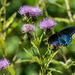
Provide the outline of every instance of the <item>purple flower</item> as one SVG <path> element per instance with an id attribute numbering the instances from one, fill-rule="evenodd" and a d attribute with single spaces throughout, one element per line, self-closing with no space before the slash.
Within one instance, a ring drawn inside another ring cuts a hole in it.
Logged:
<path id="1" fill-rule="evenodd" d="M 31 17 L 36 16 L 41 14 L 41 11 L 39 7 L 31 6 L 23 5 L 25 6 L 21 6 L 18 12 L 22 15 L 27 16 L 25 15 L 29 15 Z"/>
<path id="2" fill-rule="evenodd" d="M 40 28 L 43 29 L 50 29 L 48 28 L 53 27 L 57 24 L 52 20 L 50 20 L 46 18 L 45 19 L 44 18 L 42 22 L 40 22 Z"/>
<path id="3" fill-rule="evenodd" d="M 0 69 L 5 68 L 7 68 L 9 64 L 10 64 L 8 60 L 4 58 L 5 59 L 1 59 L 0 62 Z"/>
<path id="4" fill-rule="evenodd" d="M 23 33 L 30 33 L 35 31 L 35 27 L 32 25 L 28 24 L 24 24 L 22 28 Z"/>

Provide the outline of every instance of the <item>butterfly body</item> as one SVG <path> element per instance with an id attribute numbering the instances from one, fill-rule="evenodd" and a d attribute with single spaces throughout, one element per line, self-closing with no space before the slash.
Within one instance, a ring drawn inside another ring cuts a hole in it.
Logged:
<path id="1" fill-rule="evenodd" d="M 73 27 L 69 27 L 64 29 L 57 33 L 52 35 L 52 36 L 49 37 L 48 42 L 50 44 L 59 44 L 65 46 L 70 45 L 72 41 L 72 36 L 75 32 L 75 26 L 71 26 Z"/>

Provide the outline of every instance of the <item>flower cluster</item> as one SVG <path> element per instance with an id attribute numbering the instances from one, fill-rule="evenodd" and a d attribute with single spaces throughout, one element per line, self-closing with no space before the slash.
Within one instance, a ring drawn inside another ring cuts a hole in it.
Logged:
<path id="1" fill-rule="evenodd" d="M 45 19 L 44 18 L 42 22 L 40 22 L 40 28 L 43 29 L 50 29 L 48 28 L 53 27 L 57 24 L 52 20 L 50 20 L 46 18 Z"/>
<path id="2" fill-rule="evenodd" d="M 22 15 L 25 15 L 23 16 L 29 15 L 31 17 L 36 16 L 41 14 L 41 12 L 40 8 L 34 6 L 30 6 L 24 5 L 25 6 L 21 6 L 18 12 Z"/>
<path id="3" fill-rule="evenodd" d="M 5 68 L 7 68 L 9 64 L 10 64 L 8 60 L 4 58 L 5 59 L 1 59 L 0 62 L 0 69 Z"/>
<path id="4" fill-rule="evenodd" d="M 30 33 L 35 31 L 35 27 L 32 25 L 28 24 L 24 24 L 22 28 L 23 33 Z"/>
<path id="5" fill-rule="evenodd" d="M 40 8 L 33 6 L 23 5 L 25 6 L 21 6 L 18 12 L 22 15 L 29 17 L 27 18 L 31 17 L 32 21 L 35 21 L 36 20 L 36 16 L 41 14 L 41 12 Z M 57 23 L 53 21 L 55 20 L 50 20 L 46 18 L 44 18 L 43 21 L 40 22 L 40 25 L 39 25 L 41 29 L 45 29 L 46 36 L 48 34 L 49 36 L 50 30 L 51 32 L 50 28 L 55 26 L 56 24 Z M 32 32 L 36 31 L 35 30 L 35 27 L 32 25 L 28 24 L 24 24 L 22 28 L 23 33 L 27 33 L 27 34 L 30 39 L 31 33 Z M 60 46 L 58 44 L 54 44 L 55 47 Z"/>

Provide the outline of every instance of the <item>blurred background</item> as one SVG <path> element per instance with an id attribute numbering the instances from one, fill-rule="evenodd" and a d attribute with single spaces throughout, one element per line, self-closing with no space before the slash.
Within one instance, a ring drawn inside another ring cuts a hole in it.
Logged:
<path id="1" fill-rule="evenodd" d="M 7 0 L 7 3 L 10 2 L 10 4 L 7 8 L 6 6 L 6 19 L 8 19 L 13 13 L 17 12 L 17 14 L 13 22 L 18 22 L 22 17 L 18 12 L 19 8 L 24 5 L 36 6 L 40 6 L 41 9 L 43 9 L 43 11 L 42 15 L 37 17 L 38 20 L 36 24 L 36 32 L 37 36 L 41 36 L 41 35 L 43 32 L 43 30 L 39 28 L 38 22 L 43 18 L 48 17 L 53 18 L 56 22 L 57 23 L 55 27 L 54 26 L 54 31 L 57 32 L 58 32 L 63 29 L 67 27 L 74 26 L 75 24 L 75 0 L 69 0 L 70 10 L 73 17 L 73 22 L 70 22 L 69 17 L 67 13 L 66 4 L 65 5 L 65 0 L 50 0 L 46 1 L 46 2 L 45 4 L 43 0 Z M 12 32 L 7 35 L 6 40 L 7 53 L 7 57 L 10 61 L 11 63 L 12 61 L 12 59 L 19 45 L 19 42 L 23 36 L 21 28 L 25 23 L 26 22 L 22 21 L 12 30 Z M 40 67 L 37 63 L 23 62 L 25 63 L 17 64 L 14 66 L 16 73 L 16 75 L 38 75 L 40 68 Z M 27 59 L 27 55 L 23 49 L 24 48 L 25 48 L 31 53 L 32 53 L 31 48 L 32 45 L 31 45 L 30 41 L 26 40 L 25 40 L 22 45 L 17 55 L 17 59 Z M 71 46 L 68 46 L 68 48 L 64 47 L 62 48 L 64 49 L 62 49 L 68 60 L 70 58 L 75 61 L 75 45 Z M 51 64 L 50 67 L 55 67 L 55 68 L 60 70 L 64 73 L 59 74 L 61 73 L 53 72 L 53 75 L 59 75 L 57 74 L 64 75 L 70 75 L 69 72 L 62 67 L 57 65 L 57 66 L 53 64 Z M 47 49 L 47 47 L 44 41 L 43 43 L 42 41 L 41 46 L 41 47 L 42 52 L 41 50 L 42 55 Z M 54 58 L 59 61 L 63 61 L 64 63 L 64 61 L 61 55 L 60 54 L 56 54 L 58 55 Z M 75 71 L 75 67 L 73 65 L 71 68 L 72 72 L 74 72 Z M 0 58 L 2 58 L 2 54 L 0 52 Z M 0 3 L 0 7 L 2 6 Z M 46 14 L 47 12 L 47 16 Z"/>

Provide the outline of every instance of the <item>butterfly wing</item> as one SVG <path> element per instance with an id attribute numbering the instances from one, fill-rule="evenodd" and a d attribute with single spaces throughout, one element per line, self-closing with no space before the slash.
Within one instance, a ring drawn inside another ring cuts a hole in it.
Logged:
<path id="1" fill-rule="evenodd" d="M 73 27 L 69 27 L 64 29 L 59 32 L 59 34 L 72 36 L 75 32 L 75 26 L 71 26 Z"/>
<path id="2" fill-rule="evenodd" d="M 72 40 L 72 36 L 75 32 L 75 26 L 71 26 L 73 27 L 68 27 L 68 28 L 61 30 L 58 34 L 61 36 L 58 36 L 58 40 L 60 45 L 66 46 L 70 44 L 71 44 Z"/>
<path id="3" fill-rule="evenodd" d="M 58 38 L 57 34 L 53 34 L 53 35 L 49 37 L 48 42 L 49 44 L 53 44 L 58 43 Z"/>
<path id="4" fill-rule="evenodd" d="M 73 38 L 67 35 L 62 35 L 58 37 L 59 44 L 65 46 L 69 45 L 70 43 L 71 45 L 72 39 Z"/>
<path id="5" fill-rule="evenodd" d="M 53 35 L 49 37 L 48 42 L 50 44 L 59 44 L 65 46 L 69 45 L 70 43 L 71 45 L 72 40 L 72 36 L 75 32 L 75 26 L 71 26 L 73 27 L 69 27 L 62 30 L 58 33 L 57 34 L 53 34 Z"/>

